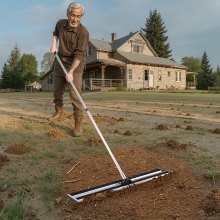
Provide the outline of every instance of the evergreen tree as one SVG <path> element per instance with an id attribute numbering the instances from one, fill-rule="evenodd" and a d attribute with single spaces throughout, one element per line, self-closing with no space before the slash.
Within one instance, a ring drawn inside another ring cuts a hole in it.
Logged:
<path id="1" fill-rule="evenodd" d="M 214 86 L 219 87 L 220 87 L 220 68 L 218 65 L 217 68 L 215 72 L 214 73 Z"/>
<path id="2" fill-rule="evenodd" d="M 5 63 L 3 68 L 1 80 L 1 88 L 7 88 L 18 89 L 22 89 L 23 84 L 22 81 L 21 71 L 19 68 L 19 64 L 21 55 L 20 54 L 20 50 L 17 45 L 16 45 L 9 56 L 7 63 Z"/>
<path id="3" fill-rule="evenodd" d="M 214 82 L 214 74 L 213 76 L 211 65 L 209 64 L 209 60 L 208 56 L 206 52 L 204 52 L 201 59 L 201 71 L 198 75 L 197 78 L 197 89 L 201 89 L 206 90 L 209 89 L 207 88 L 213 86 Z"/>
<path id="4" fill-rule="evenodd" d="M 167 44 L 168 38 L 168 36 L 166 36 L 167 30 L 165 25 L 161 17 L 160 13 L 157 12 L 157 10 L 153 10 L 155 11 L 150 11 L 149 16 L 149 18 L 146 18 L 145 28 L 141 28 L 144 32 L 146 37 L 149 41 L 157 53 L 159 57 L 167 58 L 171 58 L 172 54 L 171 55 L 172 50 L 170 50 L 170 46 L 168 42 Z"/>

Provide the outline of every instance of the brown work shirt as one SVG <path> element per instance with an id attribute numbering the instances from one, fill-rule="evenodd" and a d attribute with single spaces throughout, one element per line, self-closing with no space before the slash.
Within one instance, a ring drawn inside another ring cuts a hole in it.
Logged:
<path id="1" fill-rule="evenodd" d="M 76 59 L 82 61 L 80 62 L 85 62 L 86 60 L 88 45 L 89 38 L 89 34 L 86 28 L 81 24 L 80 24 L 76 27 L 70 27 L 67 19 L 62 19 L 57 22 L 55 29 L 53 33 L 53 36 L 57 36 L 59 40 L 59 45 L 58 52 L 61 57 L 62 61 L 69 64 L 72 64 L 73 60 Z"/>

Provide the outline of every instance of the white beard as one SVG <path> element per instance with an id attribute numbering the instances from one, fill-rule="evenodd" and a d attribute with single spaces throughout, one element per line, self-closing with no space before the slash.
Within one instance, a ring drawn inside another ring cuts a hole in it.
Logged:
<path id="1" fill-rule="evenodd" d="M 74 23 L 69 22 L 70 27 L 77 27 L 79 23 L 72 24 Z"/>

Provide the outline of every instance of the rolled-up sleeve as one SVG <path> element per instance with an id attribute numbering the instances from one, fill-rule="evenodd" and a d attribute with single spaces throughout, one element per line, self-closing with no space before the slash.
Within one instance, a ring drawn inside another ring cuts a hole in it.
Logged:
<path id="1" fill-rule="evenodd" d="M 56 24 L 55 28 L 53 32 L 53 36 L 57 36 L 58 38 L 59 34 L 59 30 L 60 22 L 62 20 L 59 20 Z"/>
<path id="2" fill-rule="evenodd" d="M 85 29 L 81 30 L 78 36 L 77 43 L 74 54 L 74 58 L 81 61 L 85 61 L 86 59 L 88 46 L 89 38 L 89 34 L 87 30 Z"/>

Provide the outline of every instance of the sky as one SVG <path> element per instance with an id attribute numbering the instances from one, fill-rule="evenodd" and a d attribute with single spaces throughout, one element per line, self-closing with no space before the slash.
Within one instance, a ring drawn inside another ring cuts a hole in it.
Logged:
<path id="1" fill-rule="evenodd" d="M 150 10 L 157 10 L 166 26 L 168 39 L 172 53 L 172 57 L 179 63 L 181 63 L 181 59 L 186 56 L 192 56 L 197 58 L 201 58 L 205 50 L 214 71 L 220 63 L 220 45 L 219 41 L 220 37 L 220 0 L 122 0 L 80 0 L 76 2 L 83 4 L 86 11 L 84 16 L 81 21 L 88 29 L 91 38 L 100 39 L 111 41 L 111 33 L 117 33 L 118 38 L 122 37 L 132 32 L 138 31 L 145 27 L 146 18 L 148 18 Z M 49 52 L 51 44 L 52 35 L 56 22 L 62 18 L 66 18 L 66 9 L 71 1 L 67 0 L 9 0 L 0 2 L 0 25 L 1 29 L 0 36 L 0 72 L 16 44 L 20 48 L 21 54 L 25 53 L 35 55 L 37 59 L 39 72 L 44 53 Z"/>

